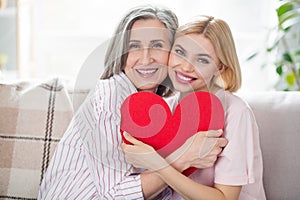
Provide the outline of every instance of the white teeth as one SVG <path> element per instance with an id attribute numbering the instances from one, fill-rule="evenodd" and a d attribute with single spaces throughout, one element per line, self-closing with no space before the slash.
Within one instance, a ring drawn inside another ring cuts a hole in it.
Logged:
<path id="1" fill-rule="evenodd" d="M 178 73 L 176 73 L 178 77 L 179 78 L 184 81 L 191 81 L 192 79 L 193 78 L 189 78 L 182 75 Z"/>
<path id="2" fill-rule="evenodd" d="M 142 74 L 146 74 L 144 75 L 149 74 L 151 74 L 157 71 L 157 69 L 150 69 L 152 70 L 146 69 L 137 69 L 138 72 Z"/>

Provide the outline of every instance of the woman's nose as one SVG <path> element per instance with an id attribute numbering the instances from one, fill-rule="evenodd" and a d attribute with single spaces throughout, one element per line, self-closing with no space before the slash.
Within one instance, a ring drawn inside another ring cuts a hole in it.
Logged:
<path id="1" fill-rule="evenodd" d="M 183 71 L 189 72 L 194 71 L 194 67 L 192 63 L 188 60 L 182 60 L 182 61 L 181 65 L 180 65 Z"/>
<path id="2" fill-rule="evenodd" d="M 148 48 L 143 48 L 141 54 L 140 62 L 142 65 L 146 65 L 152 62 L 153 62 L 153 60 L 150 49 Z"/>

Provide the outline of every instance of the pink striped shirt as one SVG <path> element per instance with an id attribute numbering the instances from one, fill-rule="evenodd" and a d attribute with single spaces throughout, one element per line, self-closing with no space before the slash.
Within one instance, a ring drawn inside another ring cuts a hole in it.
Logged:
<path id="1" fill-rule="evenodd" d="M 125 74 L 121 73 L 120 75 L 115 75 L 111 78 L 106 80 L 99 80 L 93 92 L 89 95 L 72 120 L 65 134 L 59 143 L 42 182 L 37 199 L 143 199 L 141 184 L 140 175 L 131 175 L 136 172 L 133 167 L 125 161 L 124 155 L 120 147 L 122 140 L 120 133 L 120 119 L 121 121 L 120 109 L 121 105 L 125 98 L 137 91 Z M 171 195 L 167 192 L 167 196 Z"/>

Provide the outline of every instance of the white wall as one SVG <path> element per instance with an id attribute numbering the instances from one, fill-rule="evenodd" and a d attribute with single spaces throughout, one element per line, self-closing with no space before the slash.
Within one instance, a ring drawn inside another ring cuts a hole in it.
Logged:
<path id="1" fill-rule="evenodd" d="M 105 46 L 104 44 L 111 35 L 115 27 L 119 20 L 127 10 L 134 6 L 145 3 L 157 3 L 168 7 L 174 11 L 177 15 L 181 24 L 187 21 L 197 15 L 204 14 L 211 15 L 225 19 L 231 27 L 234 35 L 243 73 L 244 79 L 242 90 L 250 91 L 265 90 L 269 90 L 274 82 L 274 77 L 273 70 L 267 69 L 261 70 L 260 61 L 248 62 L 244 62 L 245 58 L 256 49 L 263 47 L 266 37 L 267 28 L 274 22 L 275 16 L 274 4 L 273 0 L 254 0 L 250 1 L 228 0 L 227 1 L 217 0 L 206 1 L 204 0 L 153 0 L 149 1 L 141 0 L 134 0 L 124 1 L 110 0 L 106 2 L 98 0 L 41 0 L 36 1 L 34 27 L 35 32 L 34 43 L 34 70 L 30 76 L 41 78 L 45 78 L 51 76 L 60 76 L 75 80 L 82 67 L 92 53 L 100 46 Z M 100 63 L 98 67 L 102 67 Z"/>

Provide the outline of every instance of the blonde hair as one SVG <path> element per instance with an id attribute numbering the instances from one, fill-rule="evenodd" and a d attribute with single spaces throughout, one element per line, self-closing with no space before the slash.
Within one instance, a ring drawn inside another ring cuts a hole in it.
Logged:
<path id="1" fill-rule="evenodd" d="M 222 65 L 223 65 L 224 69 L 220 76 L 221 80 L 223 83 L 223 88 L 231 92 L 236 92 L 241 86 L 242 79 L 240 66 L 237 55 L 234 40 L 230 28 L 227 23 L 223 20 L 215 18 L 211 16 L 199 16 L 201 17 L 178 28 L 175 38 L 179 35 L 184 35 L 194 33 L 201 34 L 210 40 Z"/>

